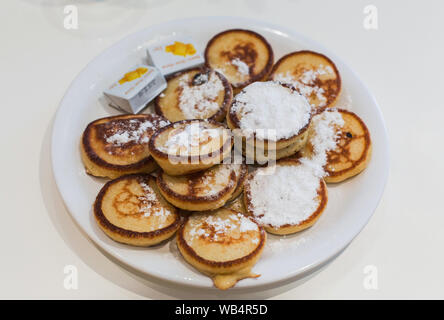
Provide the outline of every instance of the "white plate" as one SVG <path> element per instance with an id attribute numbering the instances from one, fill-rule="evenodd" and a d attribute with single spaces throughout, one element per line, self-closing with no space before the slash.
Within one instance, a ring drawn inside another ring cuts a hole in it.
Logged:
<path id="1" fill-rule="evenodd" d="M 204 17 L 173 21 L 150 27 L 125 38 L 106 50 L 86 66 L 73 82 L 62 100 L 54 123 L 52 139 L 52 162 L 57 185 L 69 211 L 77 223 L 95 243 L 115 258 L 142 272 L 158 278 L 181 284 L 202 287 L 212 287 L 212 281 L 187 265 L 178 252 L 174 241 L 152 248 L 136 248 L 117 243 L 108 238 L 96 225 L 92 213 L 92 203 L 106 180 L 93 178 L 85 173 L 79 153 L 79 142 L 82 133 L 88 123 L 100 117 L 118 113 L 101 101 L 103 89 L 122 72 L 136 64 L 145 61 L 147 46 L 154 41 L 173 34 L 187 34 L 194 38 L 202 51 L 210 38 L 218 32 L 232 28 L 245 28 L 257 31 L 269 41 L 274 51 L 276 60 L 286 53 L 302 49 L 309 49 L 324 53 L 336 63 L 342 77 L 344 90 L 353 100 L 351 109 L 365 121 L 371 133 L 373 144 L 373 156 L 367 169 L 356 177 L 344 183 L 329 186 L 329 201 L 325 213 L 313 227 L 301 233 L 283 238 L 270 236 L 262 257 L 254 268 L 255 272 L 261 274 L 260 278 L 242 280 L 235 286 L 239 288 L 275 285 L 313 269 L 333 257 L 349 244 L 365 225 L 373 213 L 381 197 L 388 175 L 388 141 L 383 119 L 375 99 L 354 72 L 337 57 L 322 46 L 291 30 L 254 20 L 230 17 Z"/>

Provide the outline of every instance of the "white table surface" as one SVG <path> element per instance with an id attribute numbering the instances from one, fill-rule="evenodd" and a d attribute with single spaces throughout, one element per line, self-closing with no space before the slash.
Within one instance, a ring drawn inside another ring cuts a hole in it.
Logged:
<path id="1" fill-rule="evenodd" d="M 443 99 L 444 43 L 442 35 L 444 3 L 437 1 L 373 1 L 210 0 L 206 1 L 190 0 L 78 0 L 3 0 L 0 5 L 0 39 L 1 137 L 0 142 L 2 174 L 0 178 L 1 213 L 0 253 L 0 298 L 51 298 L 70 299 L 91 298 L 120 299 L 229 298 L 326 299 L 444 298 L 444 217 L 442 189 L 444 157 L 444 110 Z M 103 50 L 130 33 L 157 23 L 178 18 L 207 15 L 226 15 L 250 17 L 290 27 L 323 44 L 341 57 L 354 69 L 374 94 L 383 112 L 389 134 L 391 154 L 391 169 L 388 183 L 380 204 L 370 222 L 358 236 L 336 259 L 307 278 L 284 286 L 261 292 L 204 293 L 187 288 L 170 286 L 135 274 L 103 253 L 83 234 L 70 217 L 55 186 L 50 163 L 50 138 L 54 116 L 61 98 L 72 80 L 86 64 Z M 66 30 L 63 26 L 63 6 L 74 3 L 79 11 L 79 30 Z M 378 8 L 379 26 L 378 30 L 365 30 L 363 8 L 370 3 Z M 78 271 L 78 290 L 68 290 L 64 288 L 65 265 L 74 265 Z M 369 290 L 363 285 L 366 265 L 377 267 L 378 288 Z"/>

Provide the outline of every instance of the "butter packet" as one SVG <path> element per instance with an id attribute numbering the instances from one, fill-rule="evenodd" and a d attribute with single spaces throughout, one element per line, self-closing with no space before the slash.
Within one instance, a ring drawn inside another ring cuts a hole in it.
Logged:
<path id="1" fill-rule="evenodd" d="M 204 63 L 204 59 L 200 52 L 197 51 L 195 42 L 189 36 L 173 36 L 148 47 L 147 52 L 148 60 L 150 64 L 158 68 L 163 75 L 167 76 L 176 72 L 201 65 Z"/>
<path id="2" fill-rule="evenodd" d="M 146 107 L 146 105 L 165 89 L 167 85 L 166 81 L 161 73 L 155 67 L 144 65 L 137 65 L 126 73 L 117 81 L 112 84 L 104 91 L 104 95 L 108 98 L 111 106 L 129 113 L 137 113 Z"/>

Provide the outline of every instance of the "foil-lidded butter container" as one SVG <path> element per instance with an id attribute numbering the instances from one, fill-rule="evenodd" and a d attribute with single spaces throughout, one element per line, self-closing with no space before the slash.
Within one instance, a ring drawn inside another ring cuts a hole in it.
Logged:
<path id="1" fill-rule="evenodd" d="M 139 113 L 152 100 L 166 88 L 167 84 L 165 79 L 158 69 L 152 66 L 142 65 L 137 65 L 126 73 L 117 81 L 112 84 L 104 91 L 104 95 L 108 98 L 111 106 L 129 113 Z"/>
<path id="2" fill-rule="evenodd" d="M 156 66 L 165 77 L 176 72 L 201 65 L 204 63 L 204 59 L 201 53 L 197 49 L 196 43 L 189 36 L 173 36 L 156 43 L 148 47 L 147 51 L 148 61 L 150 65 Z"/>

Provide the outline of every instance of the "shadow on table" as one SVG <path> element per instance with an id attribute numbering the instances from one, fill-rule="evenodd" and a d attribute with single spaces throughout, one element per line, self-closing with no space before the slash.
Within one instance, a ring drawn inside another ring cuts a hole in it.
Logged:
<path id="1" fill-rule="evenodd" d="M 259 299 L 271 298 L 288 291 L 306 282 L 324 269 L 336 256 L 323 265 L 311 271 L 291 279 L 272 285 L 250 288 L 234 288 L 227 291 L 222 291 L 215 289 L 205 289 L 186 286 L 182 286 L 146 275 L 116 260 L 93 243 L 70 216 L 57 189 L 52 170 L 51 157 L 51 136 L 53 124 L 53 118 L 46 130 L 40 152 L 39 177 L 42 195 L 49 217 L 61 237 L 70 249 L 75 252 L 86 265 L 102 276 L 120 287 L 147 298 L 156 299 Z"/>

